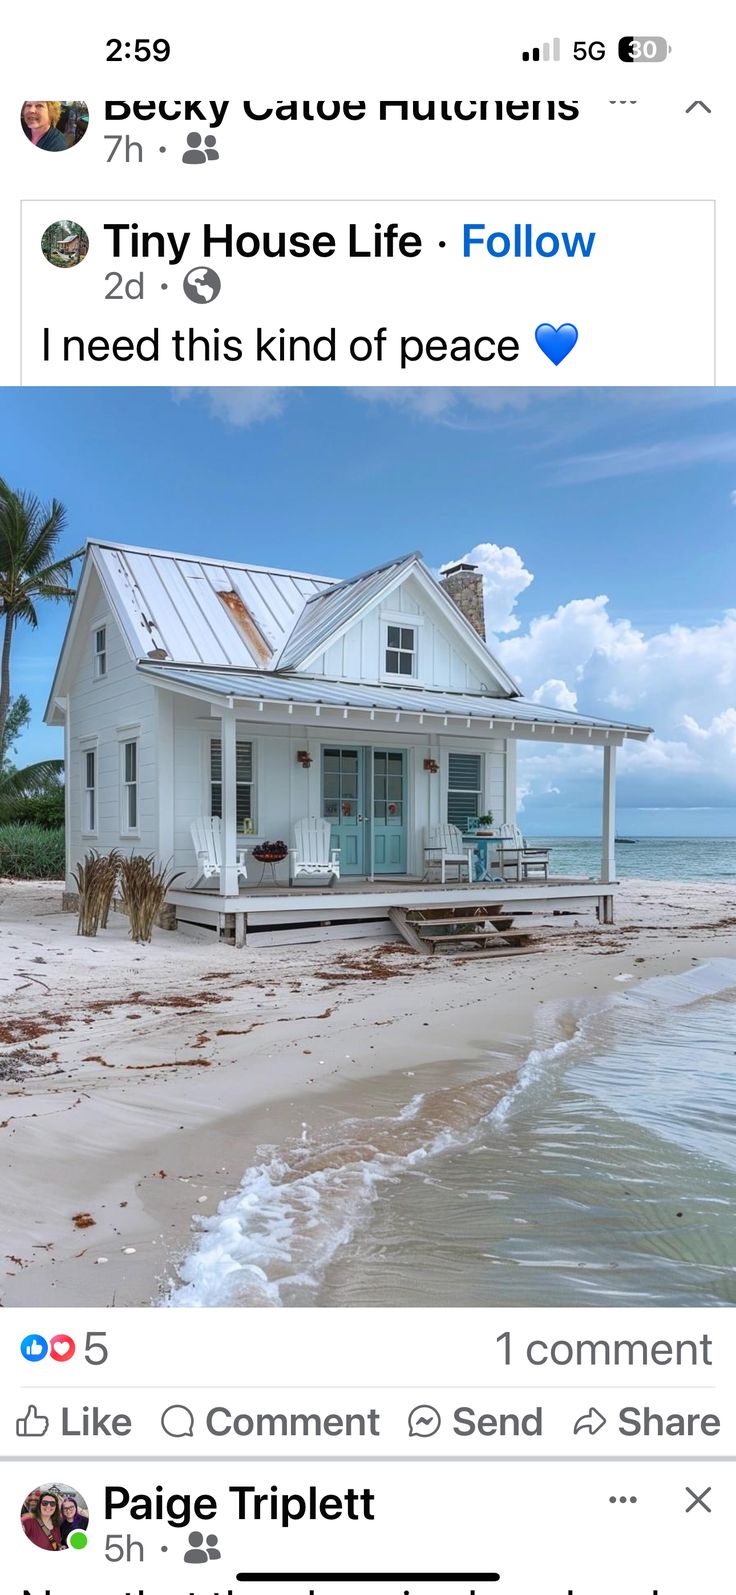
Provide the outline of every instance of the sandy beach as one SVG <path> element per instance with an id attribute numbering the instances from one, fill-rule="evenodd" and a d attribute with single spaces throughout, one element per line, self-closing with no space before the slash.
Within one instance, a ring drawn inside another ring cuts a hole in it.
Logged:
<path id="1" fill-rule="evenodd" d="M 572 920 L 547 948 L 525 956 L 475 960 L 422 958 L 396 942 L 380 946 L 349 943 L 243 952 L 202 939 L 157 930 L 148 948 L 129 942 L 126 919 L 114 913 L 108 931 L 91 940 L 76 937 L 76 918 L 61 912 L 58 884 L 0 882 L 0 1020 L 2 1305 L 147 1305 L 162 1301 L 176 1278 L 176 1262 L 192 1247 L 197 1221 L 236 1191 L 259 1146 L 297 1139 L 303 1125 L 329 1119 L 333 1100 L 368 1120 L 379 1084 L 382 1103 L 395 1075 L 397 1104 L 426 1082 L 432 1090 L 446 1078 L 471 1085 L 490 1049 L 508 1052 L 507 1086 L 545 1011 L 606 997 L 622 981 L 679 973 L 710 958 L 736 958 L 736 915 L 729 883 L 629 881 L 619 891 L 616 925 L 598 929 Z"/>

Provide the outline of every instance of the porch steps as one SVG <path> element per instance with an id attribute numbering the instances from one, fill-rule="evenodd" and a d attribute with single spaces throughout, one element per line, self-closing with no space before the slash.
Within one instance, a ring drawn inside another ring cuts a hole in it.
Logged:
<path id="1" fill-rule="evenodd" d="M 519 951 L 534 943 L 529 928 L 514 928 L 514 917 L 503 913 L 500 904 L 487 906 L 483 903 L 459 907 L 449 916 L 445 910 L 389 908 L 389 918 L 408 944 L 418 953 L 482 953 L 487 956 Z"/>

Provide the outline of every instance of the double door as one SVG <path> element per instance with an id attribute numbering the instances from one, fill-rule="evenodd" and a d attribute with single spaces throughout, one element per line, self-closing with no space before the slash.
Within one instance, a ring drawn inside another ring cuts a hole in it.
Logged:
<path id="1" fill-rule="evenodd" d="M 405 873 L 407 856 L 407 758 L 405 750 L 365 747 L 325 746 L 322 751 L 322 815 L 330 820 L 332 828 L 331 845 L 340 848 L 341 876 L 357 876 Z"/>

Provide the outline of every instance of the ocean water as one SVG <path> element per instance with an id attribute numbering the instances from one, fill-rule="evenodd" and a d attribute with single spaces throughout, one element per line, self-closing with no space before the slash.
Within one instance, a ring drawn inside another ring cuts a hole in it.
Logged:
<path id="1" fill-rule="evenodd" d="M 621 879 L 641 878 L 689 881 L 694 880 L 731 880 L 736 878 L 736 838 L 638 838 L 616 845 L 616 876 Z M 550 864 L 552 873 L 598 877 L 600 868 L 601 845 L 599 840 L 567 838 L 529 838 L 551 848 Z"/>
<path id="2" fill-rule="evenodd" d="M 336 1106 L 325 1128 L 308 1126 L 292 1145 L 265 1149 L 215 1215 L 197 1222 L 197 1237 L 165 1305 L 500 1306 L 724 1306 L 736 1303 L 736 961 L 714 960 L 679 976 L 625 985 L 600 1006 L 567 1006 L 545 1016 L 546 1031 L 525 1055 L 489 1049 L 487 1064 L 448 1083 L 446 1067 L 419 1093 L 416 1078 L 402 1077 L 407 1099 L 396 1108 L 397 1077 L 371 1083 L 372 1118 L 355 1119 Z"/>

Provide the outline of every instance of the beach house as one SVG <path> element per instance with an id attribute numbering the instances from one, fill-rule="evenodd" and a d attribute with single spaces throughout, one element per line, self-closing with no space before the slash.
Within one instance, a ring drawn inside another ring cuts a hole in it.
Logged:
<path id="1" fill-rule="evenodd" d="M 74 867 L 90 849 L 151 853 L 180 872 L 168 898 L 170 924 L 206 926 L 236 942 L 384 933 L 419 900 L 448 910 L 471 899 L 506 913 L 587 907 L 605 921 L 613 916 L 616 752 L 626 738 L 646 740 L 648 728 L 557 709 L 526 699 L 486 643 L 481 571 L 463 561 L 435 576 L 416 552 L 345 579 L 90 540 L 46 712 L 47 723 L 65 728 L 67 892 L 74 892 Z M 599 879 L 575 882 L 552 877 L 545 858 L 528 853 L 517 830 L 517 743 L 551 741 L 600 747 L 602 848 Z"/>

